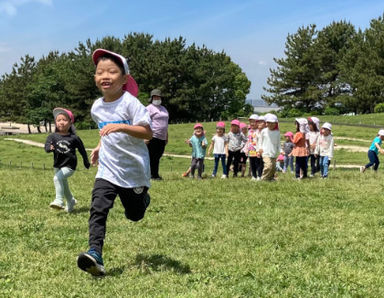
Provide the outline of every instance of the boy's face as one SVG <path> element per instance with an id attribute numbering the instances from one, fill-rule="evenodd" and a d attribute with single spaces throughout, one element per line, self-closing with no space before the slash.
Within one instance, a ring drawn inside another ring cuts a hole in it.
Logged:
<path id="1" fill-rule="evenodd" d="M 252 119 L 249 119 L 249 122 L 252 129 L 256 129 L 257 128 L 257 124 L 256 120 Z"/>
<path id="2" fill-rule="evenodd" d="M 268 129 L 273 130 L 276 128 L 277 123 L 273 122 L 268 122 L 266 123 L 268 128 Z"/>
<path id="3" fill-rule="evenodd" d="M 203 129 L 201 127 L 197 127 L 199 128 L 194 129 L 194 134 L 197 136 L 201 136 L 203 132 Z"/>
<path id="4" fill-rule="evenodd" d="M 127 75 L 123 75 L 120 68 L 110 59 L 100 60 L 97 65 L 96 70 L 94 77 L 96 85 L 103 94 L 105 96 L 116 96 L 120 97 L 122 92 L 122 86 L 126 83 L 127 79 Z"/>
<path id="5" fill-rule="evenodd" d="M 265 128 L 265 122 L 263 121 L 258 121 L 258 129 L 261 129 Z"/>
<path id="6" fill-rule="evenodd" d="M 66 115 L 60 114 L 56 117 L 55 121 L 56 127 L 59 132 L 68 132 L 69 129 L 71 125 L 71 123 L 69 119 Z"/>
<path id="7" fill-rule="evenodd" d="M 231 131 L 234 133 L 238 133 L 239 131 L 239 126 L 237 125 L 231 124 Z"/>
<path id="8" fill-rule="evenodd" d="M 323 135 L 326 136 L 330 135 L 331 131 L 330 130 L 326 128 L 322 128 L 323 132 Z"/>

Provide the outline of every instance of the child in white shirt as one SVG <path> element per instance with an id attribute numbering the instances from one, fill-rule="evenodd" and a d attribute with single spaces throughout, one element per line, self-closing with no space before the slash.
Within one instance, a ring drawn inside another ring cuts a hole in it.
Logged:
<path id="1" fill-rule="evenodd" d="M 320 167 L 321 177 L 323 178 L 327 178 L 328 176 L 328 170 L 330 162 L 333 157 L 334 147 L 334 142 L 332 134 L 331 135 L 332 130 L 332 126 L 330 123 L 326 122 L 327 123 L 324 123 L 321 129 L 320 136 L 319 136 L 315 152 L 316 155 L 320 156 Z"/>
<path id="2" fill-rule="evenodd" d="M 225 164 L 226 158 L 227 155 L 228 157 L 228 141 L 226 136 L 225 135 L 225 123 L 221 121 L 217 123 L 216 128 L 216 134 L 213 136 L 211 144 L 208 150 L 208 154 L 209 156 L 212 152 L 213 149 L 214 161 L 214 167 L 212 175 L 212 177 L 216 177 L 217 172 L 219 163 L 220 159 L 222 161 L 221 162 L 223 170 L 223 174 L 221 178 L 227 178 L 226 163 Z"/>

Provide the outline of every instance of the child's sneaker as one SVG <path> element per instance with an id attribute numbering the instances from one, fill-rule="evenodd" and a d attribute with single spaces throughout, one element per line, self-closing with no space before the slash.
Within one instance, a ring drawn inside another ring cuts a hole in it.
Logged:
<path id="1" fill-rule="evenodd" d="M 77 200 L 75 198 L 71 198 L 73 199 L 69 202 L 67 202 L 67 206 L 65 207 L 65 211 L 69 213 L 72 213 L 74 209 L 74 207 L 77 203 Z"/>
<path id="2" fill-rule="evenodd" d="M 364 167 L 366 166 L 361 166 L 360 168 L 360 172 L 363 173 L 364 173 L 366 168 Z"/>
<path id="3" fill-rule="evenodd" d="M 54 209 L 56 209 L 60 210 L 64 209 L 64 203 L 61 201 L 57 199 L 56 199 L 52 202 L 51 202 L 49 206 Z"/>
<path id="4" fill-rule="evenodd" d="M 188 172 L 184 172 L 182 175 L 182 177 L 188 177 Z"/>
<path id="5" fill-rule="evenodd" d="M 91 248 L 88 252 L 80 253 L 80 254 L 77 259 L 77 264 L 79 268 L 89 273 L 94 276 L 100 276 L 105 275 L 105 270 L 102 257 L 100 253 Z"/>

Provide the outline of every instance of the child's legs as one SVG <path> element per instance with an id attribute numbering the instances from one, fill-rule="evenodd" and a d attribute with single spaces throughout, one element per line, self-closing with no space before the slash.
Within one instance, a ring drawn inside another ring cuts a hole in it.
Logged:
<path id="1" fill-rule="evenodd" d="M 228 174 L 226 168 L 226 155 L 224 154 L 220 154 L 219 157 L 221 160 L 221 162 L 223 170 L 223 174 L 226 175 Z"/>
<path id="2" fill-rule="evenodd" d="M 272 180 L 276 171 L 276 159 L 274 158 L 267 157 L 263 157 L 263 161 L 264 165 L 263 171 L 261 179 L 264 180 Z"/>
<path id="3" fill-rule="evenodd" d="M 118 193 L 118 187 L 111 183 L 103 179 L 95 179 L 94 187 L 92 193 L 92 199 L 90 212 L 89 225 L 89 246 L 94 249 L 101 254 L 106 231 L 106 221 L 108 216 L 109 210 L 113 207 L 114 201 Z"/>
<path id="4" fill-rule="evenodd" d="M 303 172 L 303 176 L 304 178 L 307 177 L 307 157 L 305 156 L 297 156 L 296 159 L 296 178 L 300 178 L 300 170 L 304 171 Z"/>
<path id="5" fill-rule="evenodd" d="M 260 177 L 261 179 L 263 171 L 264 167 L 264 162 L 262 158 L 263 157 L 256 157 L 256 164 L 258 177 Z"/>
<path id="6" fill-rule="evenodd" d="M 311 173 L 313 176 L 316 172 L 316 159 L 314 154 L 312 154 L 309 156 L 310 160 L 311 169 Z"/>
<path id="7" fill-rule="evenodd" d="M 257 157 L 251 157 L 249 158 L 250 162 L 250 166 L 252 173 L 252 177 L 257 178 Z"/>
<path id="8" fill-rule="evenodd" d="M 218 168 L 218 167 L 220 156 L 219 154 L 214 154 L 214 166 L 213 173 L 211 173 L 215 176 L 216 176 Z"/>
<path id="9" fill-rule="evenodd" d="M 125 210 L 125 217 L 133 221 L 137 221 L 141 220 L 144 216 L 146 210 L 150 202 L 150 200 L 147 187 L 126 188 L 118 187 L 118 193 Z"/>
<path id="10" fill-rule="evenodd" d="M 240 156 L 241 158 L 240 150 L 234 152 L 234 176 L 238 176 L 237 175 L 239 168 Z"/>
<path id="11" fill-rule="evenodd" d="M 152 138 L 147 145 L 148 151 L 149 151 L 150 161 L 151 177 L 154 178 L 158 178 L 159 176 L 159 162 L 164 152 L 165 146 L 165 141 L 156 138 Z"/>
<path id="12" fill-rule="evenodd" d="M 229 175 L 230 170 L 230 166 L 231 166 L 234 155 L 234 152 L 229 150 L 228 151 L 228 159 L 226 169 L 227 175 Z"/>
<path id="13" fill-rule="evenodd" d="M 377 170 L 379 165 L 379 160 L 377 154 L 372 150 L 368 150 L 368 157 L 370 162 L 364 166 L 366 167 L 364 168 L 368 168 L 374 165 L 374 170 Z"/>
<path id="14" fill-rule="evenodd" d="M 198 160 L 197 158 L 197 163 L 198 177 L 200 177 L 201 179 L 204 167 L 204 159 L 199 158 Z"/>
<path id="15" fill-rule="evenodd" d="M 294 156 L 289 156 L 289 165 L 292 173 L 294 170 L 294 164 L 293 166 L 294 162 Z"/>
<path id="16" fill-rule="evenodd" d="M 289 156 L 284 155 L 284 162 L 283 169 L 284 173 L 288 168 L 289 162 Z"/>
<path id="17" fill-rule="evenodd" d="M 322 175 L 323 177 L 327 177 L 328 176 L 329 160 L 328 156 L 324 156 L 323 158 L 322 156 L 322 169 L 323 167 Z"/>
<path id="18" fill-rule="evenodd" d="M 197 168 L 197 162 L 198 162 L 197 158 L 192 158 L 191 165 L 191 175 L 194 176 L 196 168 Z"/>
<path id="19" fill-rule="evenodd" d="M 54 182 L 56 193 L 56 200 L 62 202 L 65 197 L 68 201 L 72 199 L 72 195 L 69 189 L 67 178 L 71 176 L 74 172 L 75 171 L 68 167 L 65 167 L 61 168 L 54 168 L 55 173 L 54 178 Z"/>

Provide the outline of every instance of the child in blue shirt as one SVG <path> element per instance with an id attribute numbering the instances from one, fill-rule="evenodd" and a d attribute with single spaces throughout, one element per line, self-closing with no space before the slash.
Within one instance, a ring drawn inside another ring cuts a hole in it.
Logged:
<path id="1" fill-rule="evenodd" d="M 198 172 L 198 179 L 202 179 L 202 174 L 204 166 L 204 160 L 206 153 L 206 148 L 208 143 L 204 133 L 203 126 L 199 123 L 198 123 L 194 125 L 194 135 L 188 140 L 186 140 L 186 142 L 191 148 L 192 146 L 192 154 L 191 169 L 190 178 L 194 178 L 195 171 L 197 168 Z"/>
<path id="2" fill-rule="evenodd" d="M 373 166 L 374 171 L 377 171 L 380 163 L 378 157 L 378 153 L 384 154 L 384 150 L 381 147 L 382 142 L 384 139 L 384 130 L 379 130 L 378 134 L 373 141 L 368 151 L 368 157 L 370 162 L 364 166 L 361 167 L 360 170 L 363 174 L 364 173 L 366 169 L 372 166 Z"/>

